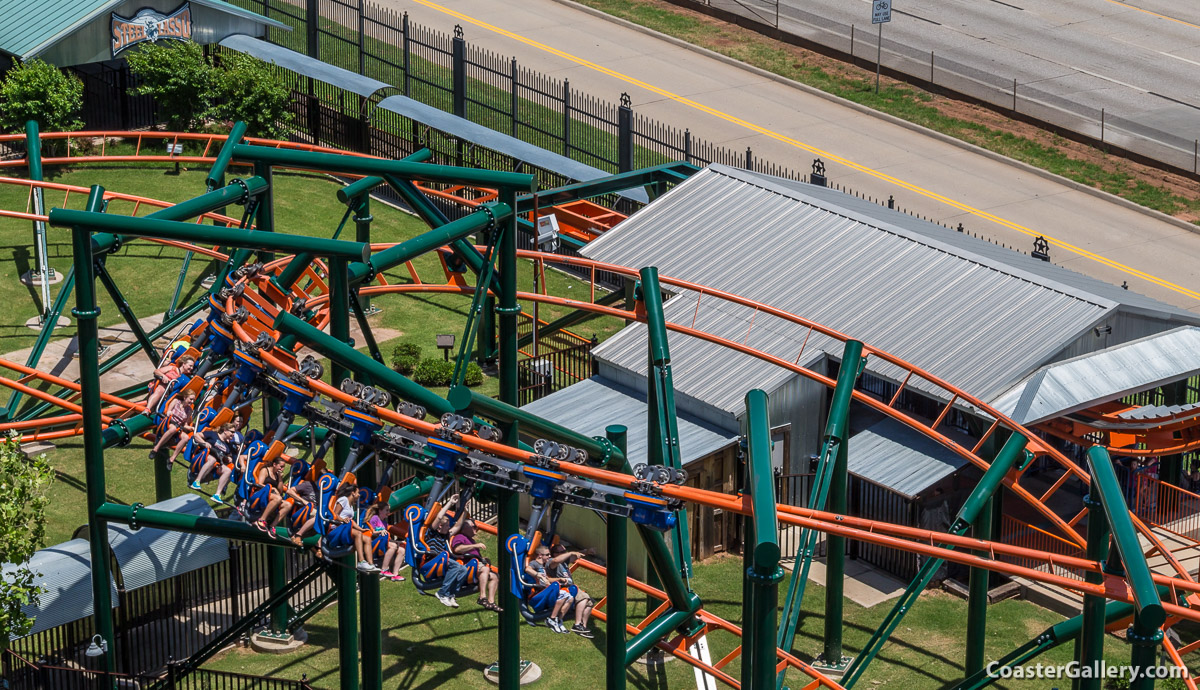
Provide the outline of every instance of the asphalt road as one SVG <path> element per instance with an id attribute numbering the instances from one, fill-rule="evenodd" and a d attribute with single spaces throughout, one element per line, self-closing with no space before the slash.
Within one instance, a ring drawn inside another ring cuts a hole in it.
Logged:
<path id="1" fill-rule="evenodd" d="M 1055 110 L 1078 113 L 1077 130 L 1096 136 L 1103 108 L 1107 140 L 1125 145 L 1125 138 L 1150 137 L 1173 148 L 1177 164 L 1192 162 L 1196 138 L 1200 137 L 1200 3 L 1145 0 L 1127 3 L 1116 0 L 894 0 L 892 20 L 883 29 L 884 64 L 923 78 L 929 77 L 932 51 L 934 81 L 963 91 L 988 85 L 998 103 L 1008 103 L 1015 78 L 1020 108 L 1036 115 Z M 871 25 L 871 0 L 780 0 L 779 27 L 824 45 L 847 51 L 853 24 L 855 56 L 874 61 L 878 27 Z M 713 4 L 774 22 L 773 2 L 745 0 L 712 0 Z"/>

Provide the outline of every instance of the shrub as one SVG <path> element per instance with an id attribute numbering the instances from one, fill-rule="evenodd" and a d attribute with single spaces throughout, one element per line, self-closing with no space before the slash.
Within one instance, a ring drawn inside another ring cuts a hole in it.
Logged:
<path id="1" fill-rule="evenodd" d="M 128 54 L 127 59 L 133 73 L 141 80 L 141 84 L 132 92 L 136 95 L 148 95 L 154 98 L 158 107 L 167 120 L 169 128 L 175 131 L 190 131 L 209 111 L 216 78 L 213 69 L 204 57 L 201 47 L 196 43 L 171 41 L 144 45 Z"/>
<path id="2" fill-rule="evenodd" d="M 480 385 L 483 381 L 484 377 L 481 367 L 476 362 L 469 362 L 466 368 L 464 379 L 465 385 L 472 387 Z"/>
<path id="3" fill-rule="evenodd" d="M 420 361 L 421 357 L 421 350 L 420 346 L 410 343 L 404 343 L 395 347 L 392 352 L 391 365 L 396 371 L 407 376 L 412 374 L 415 368 Z"/>
<path id="4" fill-rule="evenodd" d="M 0 494 L 0 554 L 5 562 L 22 564 L 0 576 L 0 651 L 7 648 L 10 637 L 20 637 L 28 632 L 34 620 L 22 612 L 22 606 L 36 605 L 43 588 L 34 584 L 35 574 L 26 563 L 44 543 L 46 510 L 49 504 L 48 489 L 54 478 L 54 474 L 44 455 L 29 459 L 21 452 L 18 438 L 14 434 L 7 437 L 0 436 L 0 474 L 4 489 Z"/>
<path id="5" fill-rule="evenodd" d="M 413 380 L 420 385 L 433 387 L 446 386 L 450 384 L 453 373 L 454 363 L 439 358 L 431 357 L 420 361 L 416 366 L 413 373 Z"/>
<path id="6" fill-rule="evenodd" d="M 67 75 L 55 67 L 35 58 L 9 71 L 0 87 L 0 128 L 7 132 L 22 132 L 27 121 L 32 120 L 37 122 L 42 132 L 79 130 L 84 123 L 76 117 L 82 106 L 84 86 L 78 77 Z"/>
<path id="7" fill-rule="evenodd" d="M 291 89 L 279 76 L 270 64 L 249 55 L 241 53 L 228 53 L 221 56 L 221 68 L 215 81 L 215 105 L 211 113 L 219 119 L 231 121 L 245 121 L 248 135 L 279 139 L 286 137 L 291 115 L 289 108 Z"/>

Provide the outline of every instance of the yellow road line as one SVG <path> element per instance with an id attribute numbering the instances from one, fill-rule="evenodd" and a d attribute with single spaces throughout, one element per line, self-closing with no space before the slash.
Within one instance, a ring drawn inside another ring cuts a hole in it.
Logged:
<path id="1" fill-rule="evenodd" d="M 1119 5 L 1126 8 L 1140 12 L 1162 19 L 1177 23 L 1186 26 L 1200 29 L 1200 25 L 1195 24 L 1190 22 L 1165 15 L 1149 10 L 1134 6 L 1120 0 L 1105 0 L 1109 3 Z"/>
<path id="2" fill-rule="evenodd" d="M 666 98 L 739 126 L 905 189 L 914 193 L 945 204 L 974 216 L 991 221 L 1030 237 L 1043 237 L 1053 246 L 1061 248 L 1109 267 L 1194 299 L 1200 299 L 1200 293 L 1086 250 L 1082 248 L 942 195 L 789 137 L 622 73 L 443 6 L 429 0 L 412 0 L 416 3 L 585 67 L 652 92 Z"/>

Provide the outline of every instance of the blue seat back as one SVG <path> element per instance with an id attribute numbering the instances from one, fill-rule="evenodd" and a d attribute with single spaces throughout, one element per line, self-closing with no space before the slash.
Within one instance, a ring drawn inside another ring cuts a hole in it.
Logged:
<path id="1" fill-rule="evenodd" d="M 334 521 L 334 516 L 329 507 L 329 502 L 336 493 L 338 488 L 339 482 L 336 476 L 329 472 L 320 476 L 317 483 L 317 507 L 315 525 L 315 530 L 319 535 L 324 536 Z"/>

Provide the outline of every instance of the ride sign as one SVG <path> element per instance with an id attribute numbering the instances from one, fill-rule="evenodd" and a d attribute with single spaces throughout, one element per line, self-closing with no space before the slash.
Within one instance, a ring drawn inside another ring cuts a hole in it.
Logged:
<path id="1" fill-rule="evenodd" d="M 892 13 L 891 0 L 873 0 L 872 24 L 880 24 L 890 22 Z"/>
<path id="2" fill-rule="evenodd" d="M 132 46 L 146 41 L 155 42 L 166 39 L 184 41 L 190 40 L 192 36 L 192 21 L 189 2 L 185 2 L 170 14 L 165 15 L 150 8 L 141 9 L 131 18 L 120 17 L 115 11 L 111 15 L 111 52 L 113 59 L 121 52 Z"/>

